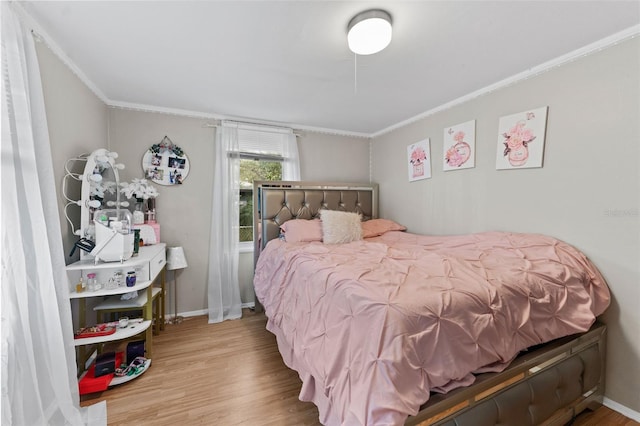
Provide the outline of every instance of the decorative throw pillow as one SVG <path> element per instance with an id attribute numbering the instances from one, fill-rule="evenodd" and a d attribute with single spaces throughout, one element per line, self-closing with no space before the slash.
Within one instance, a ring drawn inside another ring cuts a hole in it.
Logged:
<path id="1" fill-rule="evenodd" d="M 346 243 L 363 239 L 362 238 L 361 215 L 354 213 L 329 210 L 321 210 L 321 214 L 323 241 L 326 244 L 333 244 Z"/>
<path id="2" fill-rule="evenodd" d="M 391 220 L 385 219 L 372 219 L 367 221 L 362 222 L 362 226 L 363 238 L 369 238 L 382 235 L 387 232 L 392 231 L 405 231 L 406 227 L 395 222 Z"/>
<path id="3" fill-rule="evenodd" d="M 284 235 L 284 240 L 288 242 L 303 242 L 322 241 L 323 236 L 321 220 L 317 219 L 310 220 L 299 219 L 289 220 L 279 227 Z"/>

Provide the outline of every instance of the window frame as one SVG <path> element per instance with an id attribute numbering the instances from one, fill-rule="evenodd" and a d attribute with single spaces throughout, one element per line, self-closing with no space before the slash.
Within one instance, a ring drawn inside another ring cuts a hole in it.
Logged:
<path id="1" fill-rule="evenodd" d="M 285 158 L 280 155 L 268 154 L 264 154 L 252 152 L 240 152 L 238 155 L 239 160 L 248 160 L 280 163 L 281 168 L 280 171 L 280 179 L 274 181 L 282 180 L 283 171 Z M 254 251 L 254 246 L 255 232 L 251 241 L 238 241 L 239 253 L 248 253 Z M 238 189 L 238 195 L 243 190 L 247 191 L 248 190 L 239 186 Z M 249 191 L 251 192 L 251 196 L 253 199 L 253 185 Z M 268 179 L 262 178 L 260 180 L 264 181 Z M 241 227 L 240 222 L 238 222 L 238 226 Z M 253 229 L 253 219 L 251 226 Z M 242 163 L 238 164 L 240 168 Z"/>

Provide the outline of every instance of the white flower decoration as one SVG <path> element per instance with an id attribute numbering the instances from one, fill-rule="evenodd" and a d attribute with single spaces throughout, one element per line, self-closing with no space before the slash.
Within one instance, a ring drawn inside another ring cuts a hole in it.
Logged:
<path id="1" fill-rule="evenodd" d="M 159 194 L 156 188 L 149 183 L 146 179 L 140 179 L 134 178 L 131 183 L 125 182 L 121 183 L 121 193 L 123 194 L 128 198 L 145 199 L 156 198 Z"/>

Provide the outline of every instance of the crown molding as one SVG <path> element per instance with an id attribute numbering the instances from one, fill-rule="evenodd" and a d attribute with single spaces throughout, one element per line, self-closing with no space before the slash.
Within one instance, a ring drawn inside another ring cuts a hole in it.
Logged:
<path id="1" fill-rule="evenodd" d="M 109 100 L 106 103 L 109 108 L 129 110 L 144 112 L 162 113 L 163 114 L 195 118 L 220 120 L 224 119 L 225 116 L 175 108 L 170 108 L 134 103 Z"/>
<path id="2" fill-rule="evenodd" d="M 180 116 L 218 120 L 225 120 L 243 122 L 259 125 L 273 126 L 291 128 L 298 131 L 360 138 L 369 138 L 370 134 L 325 128 L 309 126 L 292 123 L 269 121 L 245 117 L 206 113 L 181 109 L 160 107 L 150 105 L 113 101 L 107 101 L 107 106 L 113 108 L 132 110 L 144 112 L 159 113 Z"/>
<path id="3" fill-rule="evenodd" d="M 369 138 L 375 138 L 395 130 L 424 119 L 437 113 L 454 107 L 469 101 L 536 76 L 566 64 L 580 59 L 607 48 L 636 37 L 640 34 L 640 24 L 627 29 L 556 58 L 490 85 L 441 105 L 420 114 L 371 134 Z"/>

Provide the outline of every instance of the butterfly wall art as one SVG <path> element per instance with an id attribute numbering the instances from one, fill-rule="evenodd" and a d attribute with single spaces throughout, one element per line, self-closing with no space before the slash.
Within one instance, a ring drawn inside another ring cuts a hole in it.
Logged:
<path id="1" fill-rule="evenodd" d="M 539 168 L 543 166 L 543 159 L 547 113 L 548 107 L 542 107 L 499 118 L 499 125 L 496 158 L 496 166 L 497 170 L 506 169 Z"/>
<path id="2" fill-rule="evenodd" d="M 471 168 L 475 167 L 475 119 L 464 123 L 449 127 L 444 129 L 443 150 L 443 170 L 447 171 Z"/>

